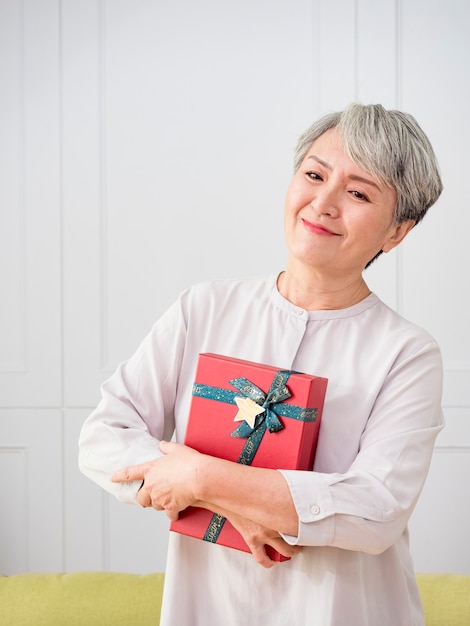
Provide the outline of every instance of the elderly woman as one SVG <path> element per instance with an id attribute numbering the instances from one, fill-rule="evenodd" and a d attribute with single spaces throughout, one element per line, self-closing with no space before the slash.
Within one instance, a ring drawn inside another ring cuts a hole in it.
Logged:
<path id="1" fill-rule="evenodd" d="M 252 555 L 171 532 L 161 624 L 168 625 L 305 625 L 409 626 L 425 624 L 409 550 L 407 525 L 426 478 L 436 436 L 443 425 L 441 406 L 442 370 L 439 348 L 431 336 L 390 309 L 368 288 L 362 272 L 374 258 L 395 248 L 438 198 L 442 188 L 435 157 L 427 138 L 412 116 L 375 105 L 354 105 L 318 120 L 300 139 L 296 154 L 296 169 L 285 201 L 285 230 L 289 253 L 285 271 L 263 279 L 223 280 L 200 284 L 186 291 L 156 324 L 136 352 L 102 387 L 102 401 L 82 427 L 80 459 L 82 471 L 121 500 L 165 511 L 172 520 L 189 505 L 203 507 L 226 516 L 245 538 Z M 212 352 L 329 378 L 313 471 L 256 468 L 208 456 L 168 439 L 184 440 L 197 358 L 201 352 Z M 291 559 L 275 566 L 266 551 L 267 544 Z"/>

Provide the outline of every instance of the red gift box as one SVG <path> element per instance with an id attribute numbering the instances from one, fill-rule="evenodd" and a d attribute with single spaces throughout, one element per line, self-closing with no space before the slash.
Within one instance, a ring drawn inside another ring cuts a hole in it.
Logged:
<path id="1" fill-rule="evenodd" d="M 196 377 L 185 439 L 185 444 L 205 454 L 259 467 L 278 469 L 312 470 L 327 384 L 326 378 L 278 369 L 274 367 L 212 354 L 199 354 Z M 240 534 L 226 519 L 205 509 L 189 506 L 170 526 L 170 530 L 222 545 L 251 552 Z M 268 546 L 267 551 L 271 559 L 279 561 L 288 559 Z M 243 412 L 246 405 L 248 413 Z"/>

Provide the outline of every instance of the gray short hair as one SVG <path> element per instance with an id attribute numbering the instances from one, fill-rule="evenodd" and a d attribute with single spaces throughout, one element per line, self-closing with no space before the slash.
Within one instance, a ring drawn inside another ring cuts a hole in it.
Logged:
<path id="1" fill-rule="evenodd" d="M 397 192 L 397 204 L 395 210 L 395 224 L 414 219 L 417 224 L 439 197 L 443 187 L 436 158 L 431 143 L 412 115 L 395 110 L 386 110 L 382 105 L 368 105 L 352 104 L 343 111 L 329 114 L 321 118 L 305 131 L 299 139 L 296 149 L 294 163 L 296 172 L 314 141 L 321 135 L 331 128 L 337 128 L 342 139 L 346 152 L 354 163 Z"/>

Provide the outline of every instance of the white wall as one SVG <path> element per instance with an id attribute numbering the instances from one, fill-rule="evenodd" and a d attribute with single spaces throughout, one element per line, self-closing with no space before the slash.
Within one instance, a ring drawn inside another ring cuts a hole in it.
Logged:
<path id="1" fill-rule="evenodd" d="M 164 515 L 115 503 L 79 474 L 76 461 L 79 426 L 99 399 L 99 384 L 133 351 L 158 315 L 171 303 L 180 290 L 203 278 L 259 274 L 281 270 L 285 260 L 281 215 L 296 137 L 315 117 L 353 101 L 378 102 L 413 113 L 431 137 L 440 160 L 446 189 L 442 198 L 398 252 L 382 258 L 368 273 L 372 289 L 406 316 L 429 329 L 441 343 L 446 373 L 444 401 L 448 426 L 439 439 L 432 470 L 412 523 L 412 546 L 418 571 L 470 572 L 470 510 L 467 478 L 470 474 L 470 356 L 468 270 L 470 266 L 468 192 L 470 130 L 466 114 L 470 100 L 469 57 L 470 4 L 465 0 L 256 0 L 179 0 L 0 0 L 0 505 L 0 573 L 102 569 L 142 572 L 164 569 L 167 523 Z"/>

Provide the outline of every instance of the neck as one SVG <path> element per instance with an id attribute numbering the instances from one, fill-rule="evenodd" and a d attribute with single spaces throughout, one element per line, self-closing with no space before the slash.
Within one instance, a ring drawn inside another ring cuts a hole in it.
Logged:
<path id="1" fill-rule="evenodd" d="M 294 268 L 288 263 L 287 269 L 279 275 L 277 284 L 280 294 L 295 305 L 307 310 L 335 310 L 349 307 L 361 301 L 371 293 L 361 274 L 357 276 L 342 277 L 338 279 L 320 272 L 315 271 L 311 268 Z"/>

